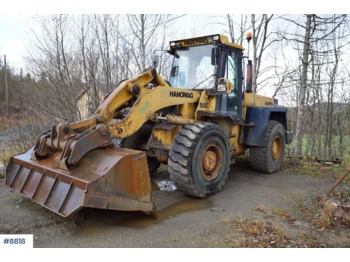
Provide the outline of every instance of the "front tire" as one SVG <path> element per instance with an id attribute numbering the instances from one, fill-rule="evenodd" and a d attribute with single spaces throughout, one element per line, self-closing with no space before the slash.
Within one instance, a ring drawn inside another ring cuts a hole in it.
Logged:
<path id="1" fill-rule="evenodd" d="M 180 191 L 188 195 L 203 198 L 216 193 L 221 190 L 227 178 L 230 165 L 230 152 L 229 141 L 221 127 L 212 123 L 197 123 L 184 126 L 176 136 L 169 154 L 168 169 L 170 177 Z"/>
<path id="2" fill-rule="evenodd" d="M 284 128 L 282 124 L 276 121 L 270 120 L 267 125 L 265 137 L 264 141 L 264 145 L 260 147 L 250 147 L 250 163 L 253 168 L 259 171 L 267 173 L 273 173 L 278 171 L 282 166 L 285 149 L 285 132 Z"/>

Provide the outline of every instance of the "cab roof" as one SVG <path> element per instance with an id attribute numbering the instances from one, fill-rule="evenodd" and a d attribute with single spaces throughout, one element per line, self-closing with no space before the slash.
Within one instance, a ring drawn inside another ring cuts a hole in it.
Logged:
<path id="1" fill-rule="evenodd" d="M 243 46 L 235 44 L 229 41 L 228 37 L 224 35 L 218 34 L 214 34 L 216 35 L 210 35 L 192 38 L 178 40 L 174 41 L 170 41 L 170 49 L 175 49 L 183 47 L 197 46 L 202 45 L 214 43 L 220 43 L 238 49 L 243 50 Z"/>

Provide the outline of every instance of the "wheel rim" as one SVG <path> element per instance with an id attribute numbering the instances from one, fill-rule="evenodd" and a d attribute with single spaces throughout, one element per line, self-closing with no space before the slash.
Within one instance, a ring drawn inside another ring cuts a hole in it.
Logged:
<path id="1" fill-rule="evenodd" d="M 280 137 L 275 137 L 274 142 L 273 140 L 272 151 L 272 157 L 274 161 L 280 160 L 279 159 L 281 155 L 282 149 L 282 142 Z"/>
<path id="2" fill-rule="evenodd" d="M 216 178 L 218 176 L 220 167 L 221 167 L 223 160 L 223 156 L 222 152 L 221 147 L 215 143 L 212 143 L 207 145 L 203 153 L 202 158 L 202 173 L 203 177 L 207 180 L 211 180 Z"/>

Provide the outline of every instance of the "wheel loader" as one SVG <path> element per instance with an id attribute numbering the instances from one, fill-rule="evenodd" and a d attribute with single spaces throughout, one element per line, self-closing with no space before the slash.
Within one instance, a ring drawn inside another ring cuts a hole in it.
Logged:
<path id="1" fill-rule="evenodd" d="M 12 157 L 7 167 L 5 182 L 6 186 L 61 216 L 66 217 L 85 207 L 127 211 L 140 211 L 150 214 L 156 214 L 156 208 L 152 199 L 151 175 L 156 171 L 160 164 L 167 164 L 170 177 L 178 189 L 187 195 L 200 198 L 204 198 L 216 193 L 222 189 L 228 176 L 231 165 L 237 156 L 242 155 L 249 149 L 250 163 L 253 168 L 262 172 L 271 173 L 278 171 L 282 164 L 285 147 L 292 139 L 292 133 L 287 130 L 287 119 L 286 108 L 277 105 L 277 100 L 252 93 L 251 83 L 252 65 L 249 60 L 246 72 L 242 46 L 229 42 L 228 37 L 220 34 L 201 37 L 171 41 L 168 52 L 173 58 L 170 77 L 166 80 L 152 67 L 121 83 L 107 96 L 91 117 L 82 121 L 59 123 L 39 136 L 35 145 L 25 153 Z"/>

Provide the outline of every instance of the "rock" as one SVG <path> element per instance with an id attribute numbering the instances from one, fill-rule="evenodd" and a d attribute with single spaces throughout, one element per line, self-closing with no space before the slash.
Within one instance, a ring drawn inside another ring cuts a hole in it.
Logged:
<path id="1" fill-rule="evenodd" d="M 310 228 L 310 225 L 306 222 L 299 221 L 295 221 L 294 224 L 296 226 L 306 228 Z"/>
<path id="2" fill-rule="evenodd" d="M 218 207 L 215 207 L 211 208 L 211 211 L 214 212 L 223 212 L 226 210 L 224 208 Z"/>
<path id="3" fill-rule="evenodd" d="M 345 213 L 345 211 L 340 207 L 336 209 L 334 213 L 334 217 L 338 218 L 342 218 Z"/>
<path id="4" fill-rule="evenodd" d="M 350 211 L 349 213 L 348 211 L 344 213 L 343 218 L 344 222 L 347 222 L 345 223 L 350 224 Z"/>
<path id="5" fill-rule="evenodd" d="M 3 178 L 5 174 L 5 166 L 0 160 L 0 178 Z"/>
<path id="6" fill-rule="evenodd" d="M 158 181 L 160 182 L 156 182 L 158 187 L 161 189 L 159 190 L 166 191 L 173 191 L 177 190 L 176 186 L 174 185 L 173 181 Z"/>
<path id="7" fill-rule="evenodd" d="M 338 205 L 334 202 L 330 200 L 328 200 L 324 202 L 323 207 L 324 213 L 329 216 L 333 216 L 334 212 L 335 214 L 335 210 L 336 210 Z"/>

